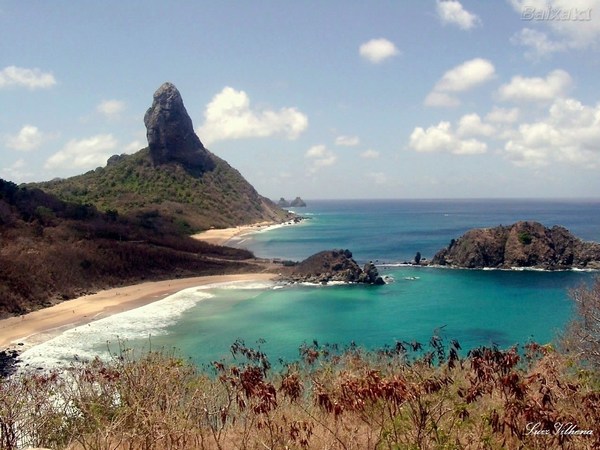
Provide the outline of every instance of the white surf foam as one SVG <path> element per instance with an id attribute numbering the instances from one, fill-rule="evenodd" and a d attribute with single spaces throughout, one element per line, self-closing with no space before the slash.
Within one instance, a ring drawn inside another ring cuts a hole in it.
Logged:
<path id="1" fill-rule="evenodd" d="M 238 281 L 239 282 L 218 283 L 185 289 L 156 302 L 131 310 L 93 321 L 88 324 L 79 326 L 65 331 L 60 335 L 40 344 L 36 345 L 25 351 L 20 356 L 21 361 L 20 370 L 27 370 L 39 367 L 47 368 L 67 366 L 75 359 L 84 360 L 90 360 L 96 357 L 105 358 L 109 356 L 108 343 L 112 343 L 115 350 L 117 342 L 139 339 L 147 339 L 153 336 L 166 334 L 168 327 L 175 324 L 184 312 L 195 306 L 200 301 L 214 297 L 211 289 L 266 289 L 273 286 L 274 283 Z"/>

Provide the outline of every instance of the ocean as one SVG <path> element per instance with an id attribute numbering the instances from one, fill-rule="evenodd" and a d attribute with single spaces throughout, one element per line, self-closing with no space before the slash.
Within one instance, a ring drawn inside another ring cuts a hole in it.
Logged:
<path id="1" fill-rule="evenodd" d="M 298 358 L 298 348 L 304 343 L 354 344 L 371 349 L 393 346 L 398 341 L 418 341 L 427 343 L 434 332 L 447 340 L 457 339 L 464 351 L 482 345 L 497 345 L 504 348 L 533 341 L 544 343 L 552 342 L 571 318 L 573 311 L 567 290 L 593 280 L 597 273 L 577 271 L 549 272 L 536 271 L 464 270 L 427 267 L 407 267 L 403 262 L 412 260 L 418 251 L 426 259 L 470 228 L 507 225 L 519 220 L 536 220 L 547 226 L 562 225 L 584 240 L 600 241 L 600 200 L 312 200 L 307 207 L 294 210 L 307 219 L 295 225 L 276 227 L 234 239 L 228 244 L 252 250 L 257 256 L 293 260 L 301 260 L 321 250 L 338 248 L 349 249 L 359 264 L 371 261 L 376 263 L 381 274 L 394 280 L 384 286 L 339 285 L 331 286 L 284 286 L 272 283 L 238 283 L 189 289 L 150 305 L 93 322 L 88 325 L 70 330 L 52 340 L 24 352 L 23 361 L 33 366 L 68 363 L 74 356 L 83 359 L 118 351 L 118 347 L 174 349 L 200 365 L 231 358 L 230 345 L 238 339 L 267 353 L 272 361 L 292 361 Z"/>

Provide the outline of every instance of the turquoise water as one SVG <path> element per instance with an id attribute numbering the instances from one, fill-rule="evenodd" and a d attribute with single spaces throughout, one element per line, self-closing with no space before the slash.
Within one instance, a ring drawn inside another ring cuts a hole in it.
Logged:
<path id="1" fill-rule="evenodd" d="M 125 340 L 128 348 L 175 348 L 201 365 L 223 359 L 231 359 L 230 347 L 238 338 L 253 347 L 261 346 L 272 362 L 297 360 L 299 345 L 313 342 L 345 345 L 353 343 L 372 349 L 395 345 L 396 341 L 419 341 L 426 344 L 435 331 L 448 340 L 457 339 L 465 352 L 475 346 L 496 344 L 503 348 L 532 341 L 551 342 L 572 316 L 572 304 L 568 297 L 568 289 L 591 282 L 597 274 L 585 272 L 563 272 L 468 270 L 405 267 L 398 263 L 412 259 L 417 251 L 428 258 L 470 228 L 512 223 L 518 220 L 537 220 L 548 226 L 563 225 L 585 240 L 600 241 L 600 201 L 477 200 L 473 201 L 414 200 L 382 201 L 311 201 L 308 208 L 297 211 L 309 218 L 299 224 L 245 236 L 229 244 L 253 250 L 257 256 L 299 260 L 323 249 L 349 248 L 358 262 L 376 261 L 381 272 L 395 281 L 384 286 L 281 286 L 251 283 L 187 289 L 167 298 L 136 309 L 94 321 L 84 326 L 73 328 L 20 354 L 24 363 L 34 367 L 70 364 L 75 354 L 81 360 L 107 355 L 107 341 L 114 352 L 120 340 Z"/>
<path id="2" fill-rule="evenodd" d="M 250 249 L 260 256 L 299 260 L 319 250 L 331 248 L 350 248 L 359 262 L 377 261 L 383 274 L 391 276 L 395 281 L 385 286 L 292 286 L 276 289 L 217 289 L 210 291 L 215 296 L 199 302 L 166 330 L 168 334 L 151 338 L 153 346 L 176 347 L 200 364 L 229 357 L 229 347 L 238 337 L 254 348 L 259 341 L 272 360 L 295 360 L 298 356 L 298 347 L 304 342 L 336 343 L 342 345 L 352 342 L 372 349 L 394 344 L 398 340 L 427 342 L 436 329 L 447 339 L 457 339 L 464 349 L 493 344 L 505 347 L 530 341 L 550 342 L 571 317 L 572 307 L 567 293 L 568 289 L 590 281 L 595 274 L 576 272 L 498 271 L 401 267 L 397 263 L 412 259 L 418 250 L 426 258 L 470 228 L 512 223 L 520 219 L 537 220 L 548 226 L 559 224 L 565 226 L 584 239 L 600 241 L 600 203 L 593 201 L 478 201 L 333 201 L 311 202 L 309 208 L 297 211 L 310 218 L 301 224 L 247 236 L 231 244 Z"/>
<path id="3" fill-rule="evenodd" d="M 461 271 L 424 268 L 397 268 L 383 272 L 397 279 L 394 283 L 379 287 L 364 286 L 294 287 L 272 290 L 216 290 L 213 298 L 204 300 L 188 311 L 177 324 L 169 329 L 169 335 L 154 338 L 153 344 L 179 348 L 200 364 L 228 357 L 229 346 L 239 337 L 252 347 L 260 340 L 265 340 L 261 347 L 274 360 L 281 358 L 288 361 L 296 359 L 301 342 L 311 342 L 347 344 L 353 341 L 371 349 L 393 344 L 398 340 L 427 342 L 437 328 L 446 339 L 457 338 L 465 350 L 480 345 L 498 344 L 502 347 L 530 341 L 549 342 L 571 314 L 571 306 L 564 291 L 566 287 L 575 286 L 587 278 L 590 274 L 566 273 L 480 271 Z"/>

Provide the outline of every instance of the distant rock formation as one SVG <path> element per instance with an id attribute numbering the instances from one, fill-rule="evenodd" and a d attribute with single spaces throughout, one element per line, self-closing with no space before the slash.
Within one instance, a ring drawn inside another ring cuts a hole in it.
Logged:
<path id="1" fill-rule="evenodd" d="M 551 270 L 561 270 L 575 268 L 600 269 L 600 244 L 592 242 L 585 242 L 576 237 L 563 227 L 557 226 L 548 228 L 537 222 L 521 221 L 509 226 L 500 226 L 492 228 L 472 229 L 457 240 L 453 239 L 448 247 L 439 251 L 432 260 L 431 264 L 464 268 L 515 268 L 524 267 Z"/>
<path id="2" fill-rule="evenodd" d="M 285 198 L 281 197 L 277 203 L 277 207 L 278 206 L 282 208 L 285 208 L 290 207 L 290 202 L 288 202 Z"/>
<path id="3" fill-rule="evenodd" d="M 290 207 L 305 207 L 307 206 L 305 202 L 299 197 L 297 197 L 290 203 Z"/>
<path id="4" fill-rule="evenodd" d="M 348 250 L 341 250 L 335 250 L 323 251 L 309 257 L 294 267 L 289 276 L 289 280 L 296 282 L 304 282 L 325 284 L 331 282 L 359 283 L 380 285 L 385 284 L 384 280 L 379 276 L 378 271 L 374 264 L 369 261 L 362 270 L 353 258 L 352 260 L 352 253 Z"/>
<path id="5" fill-rule="evenodd" d="M 211 157 L 194 131 L 192 121 L 187 112 L 178 89 L 171 83 L 167 82 L 161 85 L 154 94 L 152 106 L 148 109 L 144 117 L 144 123 L 147 129 L 147 136 L 150 152 L 153 162 L 157 165 L 172 162 L 179 162 L 187 168 L 200 173 L 214 169 L 215 164 Z"/>
<path id="6" fill-rule="evenodd" d="M 299 197 L 297 197 L 293 200 L 291 202 L 287 201 L 284 197 L 281 197 L 277 203 L 278 206 L 283 208 L 292 207 L 305 207 L 307 206 L 305 202 Z"/>

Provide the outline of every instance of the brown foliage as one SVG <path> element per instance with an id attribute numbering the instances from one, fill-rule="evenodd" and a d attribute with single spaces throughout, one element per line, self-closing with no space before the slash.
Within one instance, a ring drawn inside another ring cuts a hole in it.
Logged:
<path id="1" fill-rule="evenodd" d="M 253 255 L 247 251 L 211 245 L 181 234 L 174 223 L 151 211 L 132 217 L 120 217 L 116 211 L 101 213 L 91 206 L 64 203 L 36 189 L 17 188 L 14 184 L 0 180 L 0 317 L 20 314 L 95 290 L 147 280 L 248 271 L 253 267 L 245 263 Z"/>
<path id="2" fill-rule="evenodd" d="M 17 444 L 76 449 L 296 449 L 322 448 L 339 449 L 495 449 L 508 448 L 547 449 L 592 449 L 600 446 L 600 397 L 595 379 L 579 377 L 568 368 L 568 360 L 550 347 L 530 344 L 521 349 L 477 348 L 450 366 L 450 357 L 432 364 L 429 352 L 399 354 L 392 349 L 368 353 L 354 346 L 341 350 L 333 346 L 311 346 L 321 356 L 310 364 L 302 360 L 273 373 L 261 349 L 250 349 L 239 340 L 231 347 L 237 364 L 215 363 L 213 375 L 205 374 L 172 354 L 151 353 L 135 358 L 127 349 L 107 364 L 97 360 L 60 373 L 22 375 L 0 382 L 0 448 L 13 449 Z M 433 354 L 440 354 L 440 340 L 430 342 Z"/>

